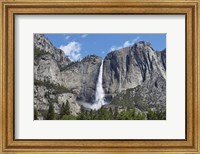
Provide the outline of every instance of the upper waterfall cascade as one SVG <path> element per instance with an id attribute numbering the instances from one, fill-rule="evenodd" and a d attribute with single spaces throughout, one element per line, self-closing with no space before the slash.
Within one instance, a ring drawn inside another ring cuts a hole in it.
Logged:
<path id="1" fill-rule="evenodd" d="M 98 109 L 101 108 L 102 105 L 105 105 L 105 103 L 104 99 L 105 95 L 102 83 L 103 79 L 103 59 L 100 67 L 100 69 L 98 79 L 96 87 L 95 99 L 95 103 L 92 105 L 94 105 L 94 109 Z"/>

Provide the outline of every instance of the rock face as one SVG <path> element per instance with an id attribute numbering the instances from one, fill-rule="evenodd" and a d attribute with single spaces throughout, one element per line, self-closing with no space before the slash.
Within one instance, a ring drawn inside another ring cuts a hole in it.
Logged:
<path id="1" fill-rule="evenodd" d="M 71 115 L 75 116 L 79 115 L 77 114 L 80 113 L 80 107 L 77 103 L 76 100 L 76 96 L 74 94 L 70 93 L 62 93 L 64 94 L 59 94 L 57 98 L 58 98 L 58 106 L 59 110 L 58 113 L 60 113 L 60 110 L 62 106 L 62 104 L 66 104 L 66 100 L 68 101 L 70 109 Z"/>
<path id="2" fill-rule="evenodd" d="M 34 37 L 34 47 L 35 49 L 39 49 L 41 52 L 41 50 L 45 53 L 49 53 L 52 57 L 52 59 L 56 61 L 59 67 L 61 67 L 61 68 L 66 66 L 67 65 L 71 62 L 69 58 L 65 56 L 65 53 L 60 49 L 55 48 L 51 42 L 42 34 L 35 34 Z"/>
<path id="3" fill-rule="evenodd" d="M 60 74 L 60 70 L 56 61 L 53 59 L 51 54 L 46 54 L 39 57 L 37 62 L 35 62 L 34 69 L 34 79 L 37 80 L 45 81 L 49 81 L 55 84 L 57 83 L 61 84 Z"/>
<path id="4" fill-rule="evenodd" d="M 127 105 L 132 105 L 143 111 L 147 110 L 149 108 L 153 108 L 157 106 L 165 107 L 166 101 L 166 50 L 159 52 L 155 52 L 150 45 L 150 43 L 141 41 L 141 42 L 136 43 L 132 46 L 115 51 L 109 53 L 106 57 L 104 61 L 103 84 L 104 90 L 107 95 L 113 98 L 111 102 L 114 104 Z"/>
<path id="5" fill-rule="evenodd" d="M 45 86 L 41 86 L 35 85 L 34 88 L 34 107 L 39 113 L 39 119 L 45 119 L 46 115 L 47 117 L 47 112 L 49 108 L 50 103 L 53 103 L 55 113 L 58 114 L 60 114 L 61 110 L 61 106 L 62 107 L 64 103 L 65 105 L 67 100 L 69 102 L 69 106 L 71 114 L 71 115 L 76 116 L 80 113 L 80 106 L 76 101 L 76 97 L 74 94 L 70 93 L 62 93 L 60 94 L 56 93 L 54 88 L 50 88 Z"/>
<path id="6" fill-rule="evenodd" d="M 117 93 L 127 89 L 137 87 L 135 86 L 141 85 L 144 81 L 148 80 L 152 80 L 155 76 L 155 75 L 159 74 L 165 78 L 166 78 L 165 68 L 166 68 L 165 64 L 164 59 L 161 53 L 158 54 L 154 51 L 152 49 L 148 43 L 144 42 L 139 42 L 135 44 L 133 45 L 135 46 L 129 47 L 111 52 L 107 55 L 104 61 L 103 86 L 105 90 L 106 93 Z M 163 59 L 163 64 L 162 62 L 160 59 Z"/>
<path id="7" fill-rule="evenodd" d="M 91 55 L 84 58 L 81 61 L 73 62 L 66 56 L 63 51 L 54 47 L 50 41 L 41 34 L 34 34 L 34 107 L 39 113 L 39 119 L 45 119 L 51 102 L 53 104 L 55 113 L 59 115 L 61 112 L 62 106 L 68 101 L 71 115 L 77 116 L 81 110 L 80 103 L 87 103 L 91 104 L 94 103 L 96 87 L 100 66 L 101 66 L 102 58 L 95 55 Z M 132 46 L 108 53 L 103 62 L 103 86 L 105 93 L 105 100 L 109 103 L 109 107 L 116 106 L 124 107 L 133 106 L 140 112 L 146 112 L 149 108 L 152 109 L 159 110 L 157 109 L 165 110 L 166 104 L 166 50 L 159 52 L 154 51 L 150 43 L 141 41 L 141 42 L 136 43 Z"/>
<path id="8" fill-rule="evenodd" d="M 99 69 L 101 64 L 101 58 L 93 55 L 86 57 L 79 62 L 74 63 L 71 65 L 70 65 L 65 69 L 61 72 L 61 84 L 68 88 L 74 93 L 77 95 L 77 100 L 80 101 L 92 103 L 94 102 L 95 98 L 96 83 L 98 76 Z"/>
<path id="9" fill-rule="evenodd" d="M 134 107 L 140 111 L 145 112 L 149 110 L 147 109 L 151 109 L 157 111 L 157 110 L 161 111 L 165 111 L 166 105 L 166 85 L 165 80 L 163 77 L 159 76 L 152 81 L 148 81 L 134 88 L 126 89 L 119 93 L 114 96 L 110 105 L 115 105 L 127 107 Z"/>

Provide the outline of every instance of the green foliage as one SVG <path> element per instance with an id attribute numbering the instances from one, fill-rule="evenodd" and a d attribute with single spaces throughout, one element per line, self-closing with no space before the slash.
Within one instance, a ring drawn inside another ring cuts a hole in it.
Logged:
<path id="1" fill-rule="evenodd" d="M 70 108 L 68 100 L 67 100 L 65 105 L 63 102 L 61 109 L 60 116 L 62 120 L 64 118 L 62 117 L 70 116 Z M 70 120 L 70 119 L 69 118 L 69 120 Z"/>
<path id="2" fill-rule="evenodd" d="M 147 104 L 143 99 L 143 97 L 138 94 L 138 95 L 133 96 L 132 93 L 135 89 L 136 90 L 140 88 L 140 86 L 135 87 L 137 88 L 133 88 L 127 89 L 121 93 L 118 94 L 112 99 L 111 104 L 118 105 L 116 106 L 121 106 L 123 105 L 124 107 L 133 108 L 134 106 L 143 111 L 146 111 L 148 109 L 148 105 Z"/>
<path id="3" fill-rule="evenodd" d="M 156 111 L 148 110 L 147 117 L 148 120 L 166 120 L 166 111 Z"/>
<path id="4" fill-rule="evenodd" d="M 70 114 L 70 109 L 68 101 L 67 101 L 65 105 L 63 103 L 62 107 L 61 112 L 59 116 L 54 113 L 54 111 L 52 103 L 50 103 L 49 109 L 47 115 L 47 120 L 51 120 L 55 119 L 60 120 L 145 120 L 147 116 L 148 121 L 149 120 L 165 120 L 166 118 L 166 112 L 164 111 L 156 111 L 148 110 L 148 112 L 147 114 L 138 112 L 136 112 L 135 108 L 127 108 L 127 109 L 119 112 L 119 110 L 117 107 L 113 109 L 111 108 L 107 109 L 103 107 L 100 109 L 96 111 L 97 110 L 91 110 L 85 109 L 82 105 L 81 107 L 81 111 L 78 116 L 74 116 Z M 35 115 L 34 113 L 34 117 L 35 119 Z"/>
<path id="5" fill-rule="evenodd" d="M 136 112 L 134 108 L 130 109 L 126 110 L 128 111 L 123 111 L 118 114 L 116 119 L 119 120 L 145 120 L 145 115 L 140 113 L 136 113 Z"/>
<path id="6" fill-rule="evenodd" d="M 66 93 L 70 91 L 65 87 L 58 84 L 57 85 L 49 82 L 49 81 L 34 80 L 34 85 L 43 86 L 44 86 L 48 89 L 53 89 L 54 90 L 54 94 L 57 94 Z"/>
<path id="7" fill-rule="evenodd" d="M 38 120 L 38 112 L 36 108 L 34 108 L 34 120 Z"/>
<path id="8" fill-rule="evenodd" d="M 77 117 L 70 115 L 65 115 L 60 119 L 63 120 L 77 120 Z"/>
<path id="9" fill-rule="evenodd" d="M 117 106 L 114 110 L 111 108 L 107 109 L 102 107 L 102 108 L 97 111 L 93 110 L 87 110 L 83 108 L 85 107 L 81 107 L 81 112 L 77 118 L 77 120 L 144 120 L 145 118 L 145 114 L 136 113 L 135 109 L 133 108 L 132 108 L 128 110 L 121 111 L 119 114 L 118 109 Z"/>
<path id="10" fill-rule="evenodd" d="M 123 106 L 126 107 L 131 108 L 135 107 L 141 110 L 142 111 L 147 111 L 148 107 L 149 107 L 147 103 L 144 99 L 140 94 L 141 93 L 135 93 L 137 94 L 133 95 L 133 91 L 139 91 L 137 90 L 141 88 L 141 86 L 137 86 L 137 87 L 124 90 L 123 92 L 119 93 L 112 99 L 111 104 L 119 106 Z"/>
<path id="11" fill-rule="evenodd" d="M 70 115 L 70 108 L 68 100 L 67 99 L 64 110 L 64 114 L 69 115 Z"/>
<path id="12" fill-rule="evenodd" d="M 111 120 L 112 119 L 112 115 L 111 114 L 107 109 L 103 108 L 102 107 L 99 111 L 98 120 Z"/>
<path id="13" fill-rule="evenodd" d="M 65 105 L 63 103 L 62 109 L 60 115 L 58 119 L 65 120 L 146 120 L 144 119 L 153 120 L 164 120 L 166 119 L 166 115 L 165 111 L 156 111 L 148 110 L 148 112 L 147 114 L 138 112 L 137 113 L 134 107 L 131 108 L 131 107 L 119 109 L 118 107 L 112 108 L 106 108 L 102 107 L 102 108 L 96 111 L 97 110 L 93 110 L 85 109 L 82 105 L 81 107 L 81 111 L 78 116 L 74 116 L 70 114 L 70 110 L 68 100 Z M 50 112 L 50 108 L 48 114 L 48 116 Z M 120 111 L 121 110 L 123 111 Z"/>
<path id="14" fill-rule="evenodd" d="M 63 103 L 61 108 L 60 115 L 61 119 L 65 114 L 64 113 L 65 104 Z"/>
<path id="15" fill-rule="evenodd" d="M 145 120 L 145 114 L 143 113 L 138 113 L 135 118 L 134 120 Z"/>
<path id="16" fill-rule="evenodd" d="M 136 96 L 134 97 L 135 105 L 138 109 L 139 109 L 143 111 L 146 111 L 148 108 L 148 106 L 146 102 L 142 100 L 142 97 L 140 96 Z"/>
<path id="17" fill-rule="evenodd" d="M 77 65 L 79 61 L 72 61 L 72 62 L 67 65 L 68 66 L 60 67 L 60 71 L 68 70 L 69 68 L 76 65 L 76 63 Z"/>
<path id="18" fill-rule="evenodd" d="M 46 120 L 54 120 L 55 119 L 55 115 L 53 103 L 50 103 L 49 106 L 49 108 Z"/>
<path id="19" fill-rule="evenodd" d="M 90 110 L 89 116 L 92 120 L 94 117 L 93 110 Z"/>
<path id="20" fill-rule="evenodd" d="M 89 120 L 89 118 L 87 112 L 84 108 L 85 107 L 81 106 L 81 112 L 77 118 L 79 120 Z"/>
<path id="21" fill-rule="evenodd" d="M 131 93 L 131 90 L 134 90 L 132 89 L 127 89 L 124 93 L 120 93 L 113 98 L 111 102 L 111 104 L 118 105 L 122 106 L 121 105 L 128 107 L 133 107 L 133 102 L 132 104 L 133 100 Z"/>
<path id="22" fill-rule="evenodd" d="M 113 119 L 117 119 L 118 112 L 118 108 L 116 107 L 115 106 L 114 112 Z"/>
<path id="23" fill-rule="evenodd" d="M 45 110 L 39 109 L 38 112 L 40 115 L 44 117 L 44 119 L 46 119 L 48 112 L 48 110 Z"/>

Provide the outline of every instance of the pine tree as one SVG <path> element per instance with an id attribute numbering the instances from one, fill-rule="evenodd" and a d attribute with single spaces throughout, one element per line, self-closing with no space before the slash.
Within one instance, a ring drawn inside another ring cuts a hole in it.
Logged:
<path id="1" fill-rule="evenodd" d="M 113 118 L 113 111 L 111 107 L 109 110 L 110 118 L 108 119 L 112 120 Z"/>
<path id="2" fill-rule="evenodd" d="M 65 115 L 65 117 L 70 115 L 70 106 L 68 100 L 67 100 L 65 105 L 63 102 L 60 113 L 60 117 L 62 120 Z"/>
<path id="3" fill-rule="evenodd" d="M 63 102 L 60 113 L 60 117 L 62 120 L 63 115 L 64 117 L 64 112 L 65 104 Z"/>
<path id="4" fill-rule="evenodd" d="M 70 108 L 68 100 L 67 99 L 64 109 L 64 114 L 66 115 L 70 115 Z"/>
<path id="5" fill-rule="evenodd" d="M 90 110 L 90 114 L 89 117 L 90 115 L 90 120 L 93 120 L 93 112 L 94 111 Z"/>
<path id="6" fill-rule="evenodd" d="M 38 113 L 37 109 L 34 108 L 34 120 L 38 120 Z"/>
<path id="7" fill-rule="evenodd" d="M 135 108 L 129 110 L 131 113 L 131 119 L 133 119 L 134 120 L 136 115 Z"/>
<path id="8" fill-rule="evenodd" d="M 85 120 L 85 110 L 83 106 L 81 106 L 81 112 L 78 117 L 79 120 Z"/>
<path id="9" fill-rule="evenodd" d="M 93 112 L 93 120 L 98 120 L 98 111 L 95 109 Z"/>
<path id="10" fill-rule="evenodd" d="M 45 119 L 50 120 L 54 120 L 55 119 L 55 115 L 53 103 L 50 103 L 49 106 L 48 115 L 47 113 L 47 118 Z"/>
<path id="11" fill-rule="evenodd" d="M 118 110 L 118 108 L 116 106 L 114 112 L 114 117 L 112 117 L 116 120 L 117 120 Z"/>

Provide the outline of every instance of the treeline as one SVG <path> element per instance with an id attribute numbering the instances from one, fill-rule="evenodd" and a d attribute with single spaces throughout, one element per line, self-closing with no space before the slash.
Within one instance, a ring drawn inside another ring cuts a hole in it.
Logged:
<path id="1" fill-rule="evenodd" d="M 53 105 L 51 102 L 49 108 L 47 115 L 45 119 L 48 120 L 165 120 L 166 118 L 166 112 L 164 111 L 156 111 L 148 110 L 148 111 L 145 115 L 145 113 L 136 112 L 135 108 L 129 108 L 126 110 L 119 112 L 118 108 L 117 107 L 113 109 L 111 108 L 107 109 L 103 107 L 101 109 L 97 110 L 87 110 L 83 107 L 81 107 L 81 111 L 79 115 L 77 116 L 75 116 L 71 115 L 69 103 L 67 100 L 66 104 L 63 104 L 61 110 L 60 114 L 55 114 Z M 38 114 L 36 110 L 35 109 L 34 119 L 37 120 L 38 118 Z"/>
<path id="2" fill-rule="evenodd" d="M 63 67 L 60 67 L 60 70 L 61 72 L 68 69 L 73 66 L 78 64 L 79 61 L 73 61 L 71 62 L 67 65 Z"/>
<path id="3" fill-rule="evenodd" d="M 147 113 L 147 119 L 150 120 L 166 120 L 166 111 L 158 111 L 160 110 L 156 111 L 153 111 L 149 109 Z"/>
<path id="4" fill-rule="evenodd" d="M 54 91 L 53 92 L 54 94 L 58 94 L 70 92 L 67 88 L 61 85 L 52 83 L 51 82 L 47 80 L 48 81 L 34 80 L 34 85 L 37 86 L 44 86 L 48 89 L 53 89 Z"/>

